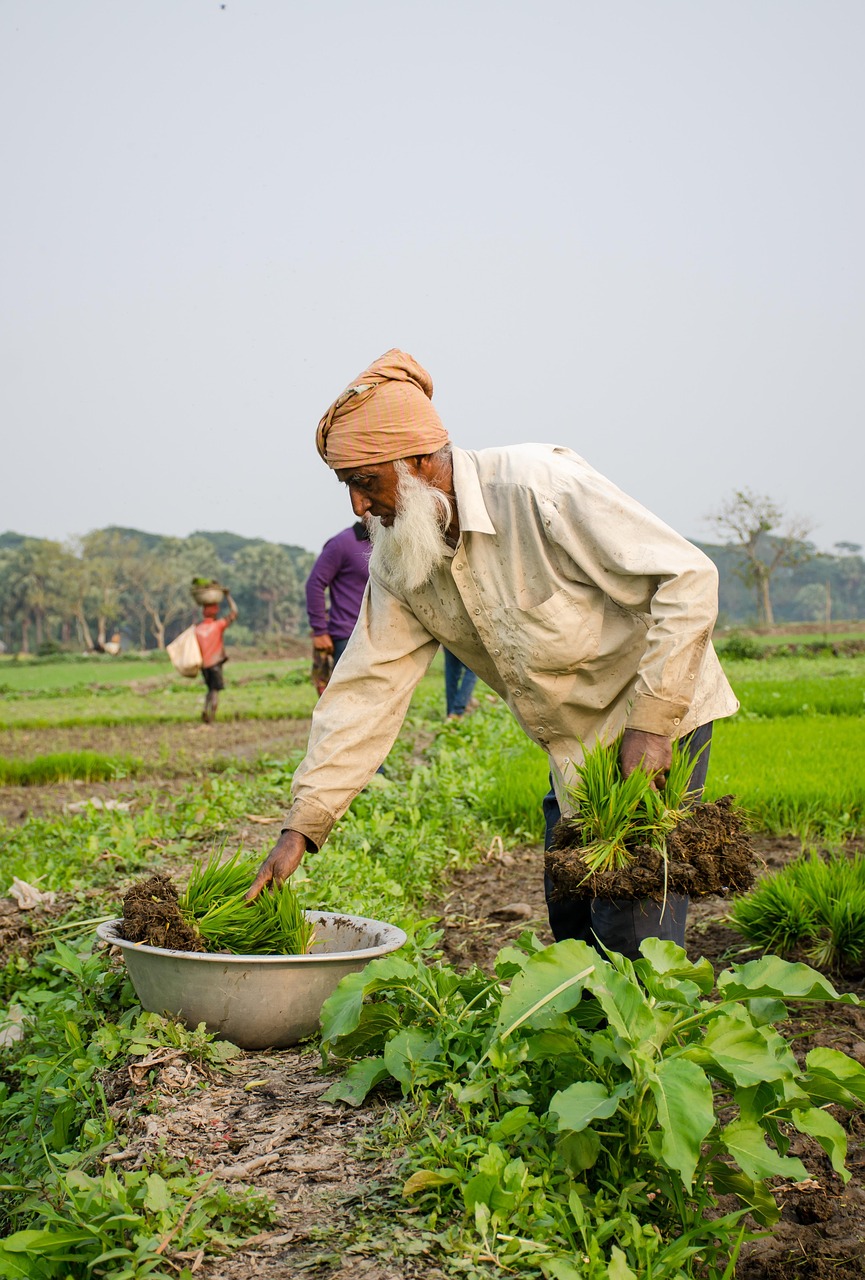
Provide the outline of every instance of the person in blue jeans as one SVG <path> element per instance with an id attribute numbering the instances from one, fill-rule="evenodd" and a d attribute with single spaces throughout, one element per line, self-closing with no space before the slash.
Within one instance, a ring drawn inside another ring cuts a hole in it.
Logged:
<path id="1" fill-rule="evenodd" d="M 465 714 L 478 677 L 449 650 L 444 648 L 446 702 L 448 719 L 458 718 Z"/>

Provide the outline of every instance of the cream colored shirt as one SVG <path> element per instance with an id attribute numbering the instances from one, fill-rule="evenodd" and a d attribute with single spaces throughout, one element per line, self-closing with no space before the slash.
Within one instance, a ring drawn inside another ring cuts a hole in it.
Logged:
<path id="1" fill-rule="evenodd" d="M 373 563 L 355 632 L 314 712 L 307 756 L 295 773 L 286 827 L 300 831 L 318 847 L 386 757 L 402 725 L 413 692 L 442 643 L 504 699 L 527 734 L 548 753 L 559 803 L 568 810 L 566 787 L 584 747 L 629 727 L 676 738 L 706 722 L 732 714 L 739 707 L 710 642 L 717 611 L 717 572 L 710 559 L 565 447 L 532 444 L 473 452 L 453 448 L 453 471 L 461 534 L 455 552 L 421 589 L 402 596 L 390 590 Z"/>

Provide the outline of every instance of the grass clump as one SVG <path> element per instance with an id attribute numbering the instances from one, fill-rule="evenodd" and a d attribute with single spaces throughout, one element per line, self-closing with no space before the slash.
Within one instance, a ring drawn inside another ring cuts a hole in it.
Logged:
<path id="1" fill-rule="evenodd" d="M 762 880 L 752 892 L 736 901 L 728 917 L 733 927 L 756 946 L 789 957 L 804 957 L 819 968 L 843 972 L 859 969 L 865 962 L 865 858 L 858 854 L 851 858 L 839 853 L 825 860 L 813 853 L 808 857 L 799 858 L 780 871 Z"/>
<path id="2" fill-rule="evenodd" d="M 47 754 L 28 760 L 0 758 L 0 786 L 35 786 L 70 780 L 82 780 L 88 782 L 102 781 L 133 776 L 141 766 L 140 759 L 127 756 L 111 756 L 89 751 Z"/>

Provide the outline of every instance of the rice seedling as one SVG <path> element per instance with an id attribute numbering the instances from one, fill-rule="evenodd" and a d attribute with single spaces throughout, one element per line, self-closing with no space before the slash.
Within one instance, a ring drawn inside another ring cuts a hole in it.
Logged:
<path id="1" fill-rule="evenodd" d="M 665 857 L 667 837 L 685 815 L 689 802 L 689 781 L 695 762 L 677 742 L 673 744 L 672 760 L 663 789 L 657 789 L 647 773 L 638 768 L 624 778 L 619 761 L 620 738 L 610 743 L 598 742 L 587 752 L 577 770 L 577 780 L 568 790 L 575 811 L 582 846 L 581 855 L 590 874 L 621 870 L 628 866 L 640 845 L 648 845 Z"/>
<path id="2" fill-rule="evenodd" d="M 751 893 L 735 902 L 729 914 L 730 923 L 748 940 L 765 949 L 789 956 L 801 953 L 817 967 L 842 971 L 860 965 L 865 959 L 865 858 L 858 854 L 850 859 L 839 853 L 826 860 L 813 854 L 796 861 L 760 882 Z"/>
<path id="3" fill-rule="evenodd" d="M 194 869 L 187 887 L 178 900 L 179 912 L 200 938 L 205 950 L 250 955 L 286 954 L 305 954 L 311 946 L 313 927 L 304 915 L 294 891 L 287 882 L 281 888 L 264 892 L 250 904 L 244 899 L 260 859 L 239 849 L 228 861 L 222 862 L 220 851 L 215 851 L 207 861 L 198 864 Z"/>
<path id="4" fill-rule="evenodd" d="M 141 760 L 128 756 L 110 756 L 90 751 L 77 751 L 39 756 L 29 760 L 0 758 L 0 785 L 25 786 L 45 785 L 53 782 L 77 779 L 89 782 L 108 780 L 132 776 L 140 769 Z"/>

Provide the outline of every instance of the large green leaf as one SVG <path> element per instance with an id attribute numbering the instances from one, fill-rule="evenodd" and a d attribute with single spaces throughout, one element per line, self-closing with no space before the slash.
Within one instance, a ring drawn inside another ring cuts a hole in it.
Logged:
<path id="1" fill-rule="evenodd" d="M 608 1266 L 608 1274 L 609 1280 L 637 1280 L 637 1276 L 627 1263 L 626 1254 L 614 1244 L 611 1249 L 610 1260 Z"/>
<path id="2" fill-rule="evenodd" d="M 711 1130 L 715 1121 L 712 1090 L 706 1075 L 697 1065 L 682 1058 L 670 1058 L 661 1062 L 649 1082 L 656 1105 L 659 1125 L 662 1132 L 662 1155 L 667 1165 L 678 1172 L 686 1189 L 690 1190 L 702 1143 Z"/>
<path id="3" fill-rule="evenodd" d="M 728 1125 L 720 1135 L 729 1153 L 748 1176 L 755 1181 L 776 1176 L 781 1176 L 796 1181 L 803 1180 L 808 1177 L 807 1169 L 798 1158 L 782 1156 L 767 1145 L 763 1131 L 757 1123 L 749 1120 L 739 1119 Z"/>
<path id="4" fill-rule="evenodd" d="M 669 1015 L 663 1011 L 654 1011 L 636 980 L 618 972 L 610 964 L 601 964 L 586 980 L 586 987 L 595 997 L 602 1007 L 610 1025 L 628 1044 L 637 1045 L 653 1037 L 669 1023 Z"/>
<path id="5" fill-rule="evenodd" d="M 332 1102 L 341 1101 L 355 1107 L 361 1105 L 370 1090 L 391 1074 L 382 1057 L 370 1057 L 351 1065 L 343 1077 L 328 1089 L 322 1096 L 323 1101 Z"/>
<path id="6" fill-rule="evenodd" d="M 847 1152 L 847 1136 L 841 1125 L 825 1110 L 818 1108 L 810 1108 L 801 1110 L 794 1109 L 791 1114 L 793 1122 L 798 1130 L 816 1139 L 829 1157 L 834 1169 L 845 1183 L 849 1181 L 851 1174 L 847 1171 L 845 1163 Z"/>
<path id="7" fill-rule="evenodd" d="M 705 1171 L 711 1179 L 713 1190 L 718 1195 L 734 1194 L 750 1211 L 757 1222 L 764 1226 L 771 1226 L 780 1218 L 780 1211 L 770 1191 L 762 1180 L 754 1181 L 743 1172 L 719 1161 L 712 1161 Z"/>
<path id="8" fill-rule="evenodd" d="M 838 1103 L 854 1110 L 858 1104 L 865 1104 L 865 1068 L 841 1051 L 824 1047 L 817 1047 L 809 1052 L 806 1058 L 806 1071 L 800 1083 L 810 1097 L 817 1105 L 829 1102 Z"/>
<path id="9" fill-rule="evenodd" d="M 775 955 L 769 955 L 740 966 L 735 964 L 718 976 L 718 989 L 725 1000 L 741 1000 L 753 997 L 791 999 L 810 1001 L 830 1001 L 848 1004 L 860 1004 L 859 998 L 851 993 L 841 995 L 823 975 L 806 964 L 788 962 Z"/>
<path id="10" fill-rule="evenodd" d="M 363 970 L 348 975 L 342 979 L 333 993 L 323 1004 L 321 1013 L 322 1039 L 324 1046 L 330 1045 L 342 1036 L 354 1031 L 359 1022 L 364 998 L 379 991 L 391 989 L 398 981 L 408 985 L 416 975 L 416 966 L 397 956 L 393 955 L 371 961 Z"/>
<path id="11" fill-rule="evenodd" d="M 744 1009 L 735 1009 L 710 1021 L 701 1042 L 687 1051 L 685 1056 L 702 1065 L 716 1064 L 723 1075 L 744 1086 L 794 1076 L 798 1071 L 796 1060 L 785 1041 L 770 1027 L 754 1027 Z"/>
<path id="12" fill-rule="evenodd" d="M 385 1046 L 383 1056 L 385 1065 L 392 1076 L 406 1088 L 411 1087 L 415 1081 L 421 1064 L 435 1057 L 441 1051 L 441 1045 L 433 1035 L 418 1028 L 408 1028 L 392 1038 Z"/>
<path id="13" fill-rule="evenodd" d="M 605 964 L 594 949 L 580 941 L 566 940 L 546 948 L 528 960 L 522 972 L 514 977 L 510 990 L 503 998 L 495 1033 L 503 1039 L 526 1022 L 533 1027 L 543 1027 L 579 1003 L 588 978 L 593 975 L 598 967 Z"/>
<path id="14" fill-rule="evenodd" d="M 623 1097 L 633 1095 L 634 1087 L 632 1081 L 622 1085 L 611 1094 L 601 1082 L 583 1081 L 573 1084 L 553 1096 L 549 1106 L 549 1113 L 556 1119 L 558 1131 L 580 1132 L 596 1120 L 609 1118 L 615 1113 Z"/>
<path id="15" fill-rule="evenodd" d="M 707 995 L 713 990 L 715 981 L 714 972 L 710 962 L 705 957 L 696 962 L 689 961 L 685 950 L 672 941 L 655 938 L 646 938 L 640 944 L 640 950 L 644 959 L 635 963 L 635 968 L 641 979 L 649 966 L 655 973 L 671 978 L 685 980 L 694 984 L 702 994 Z"/>

